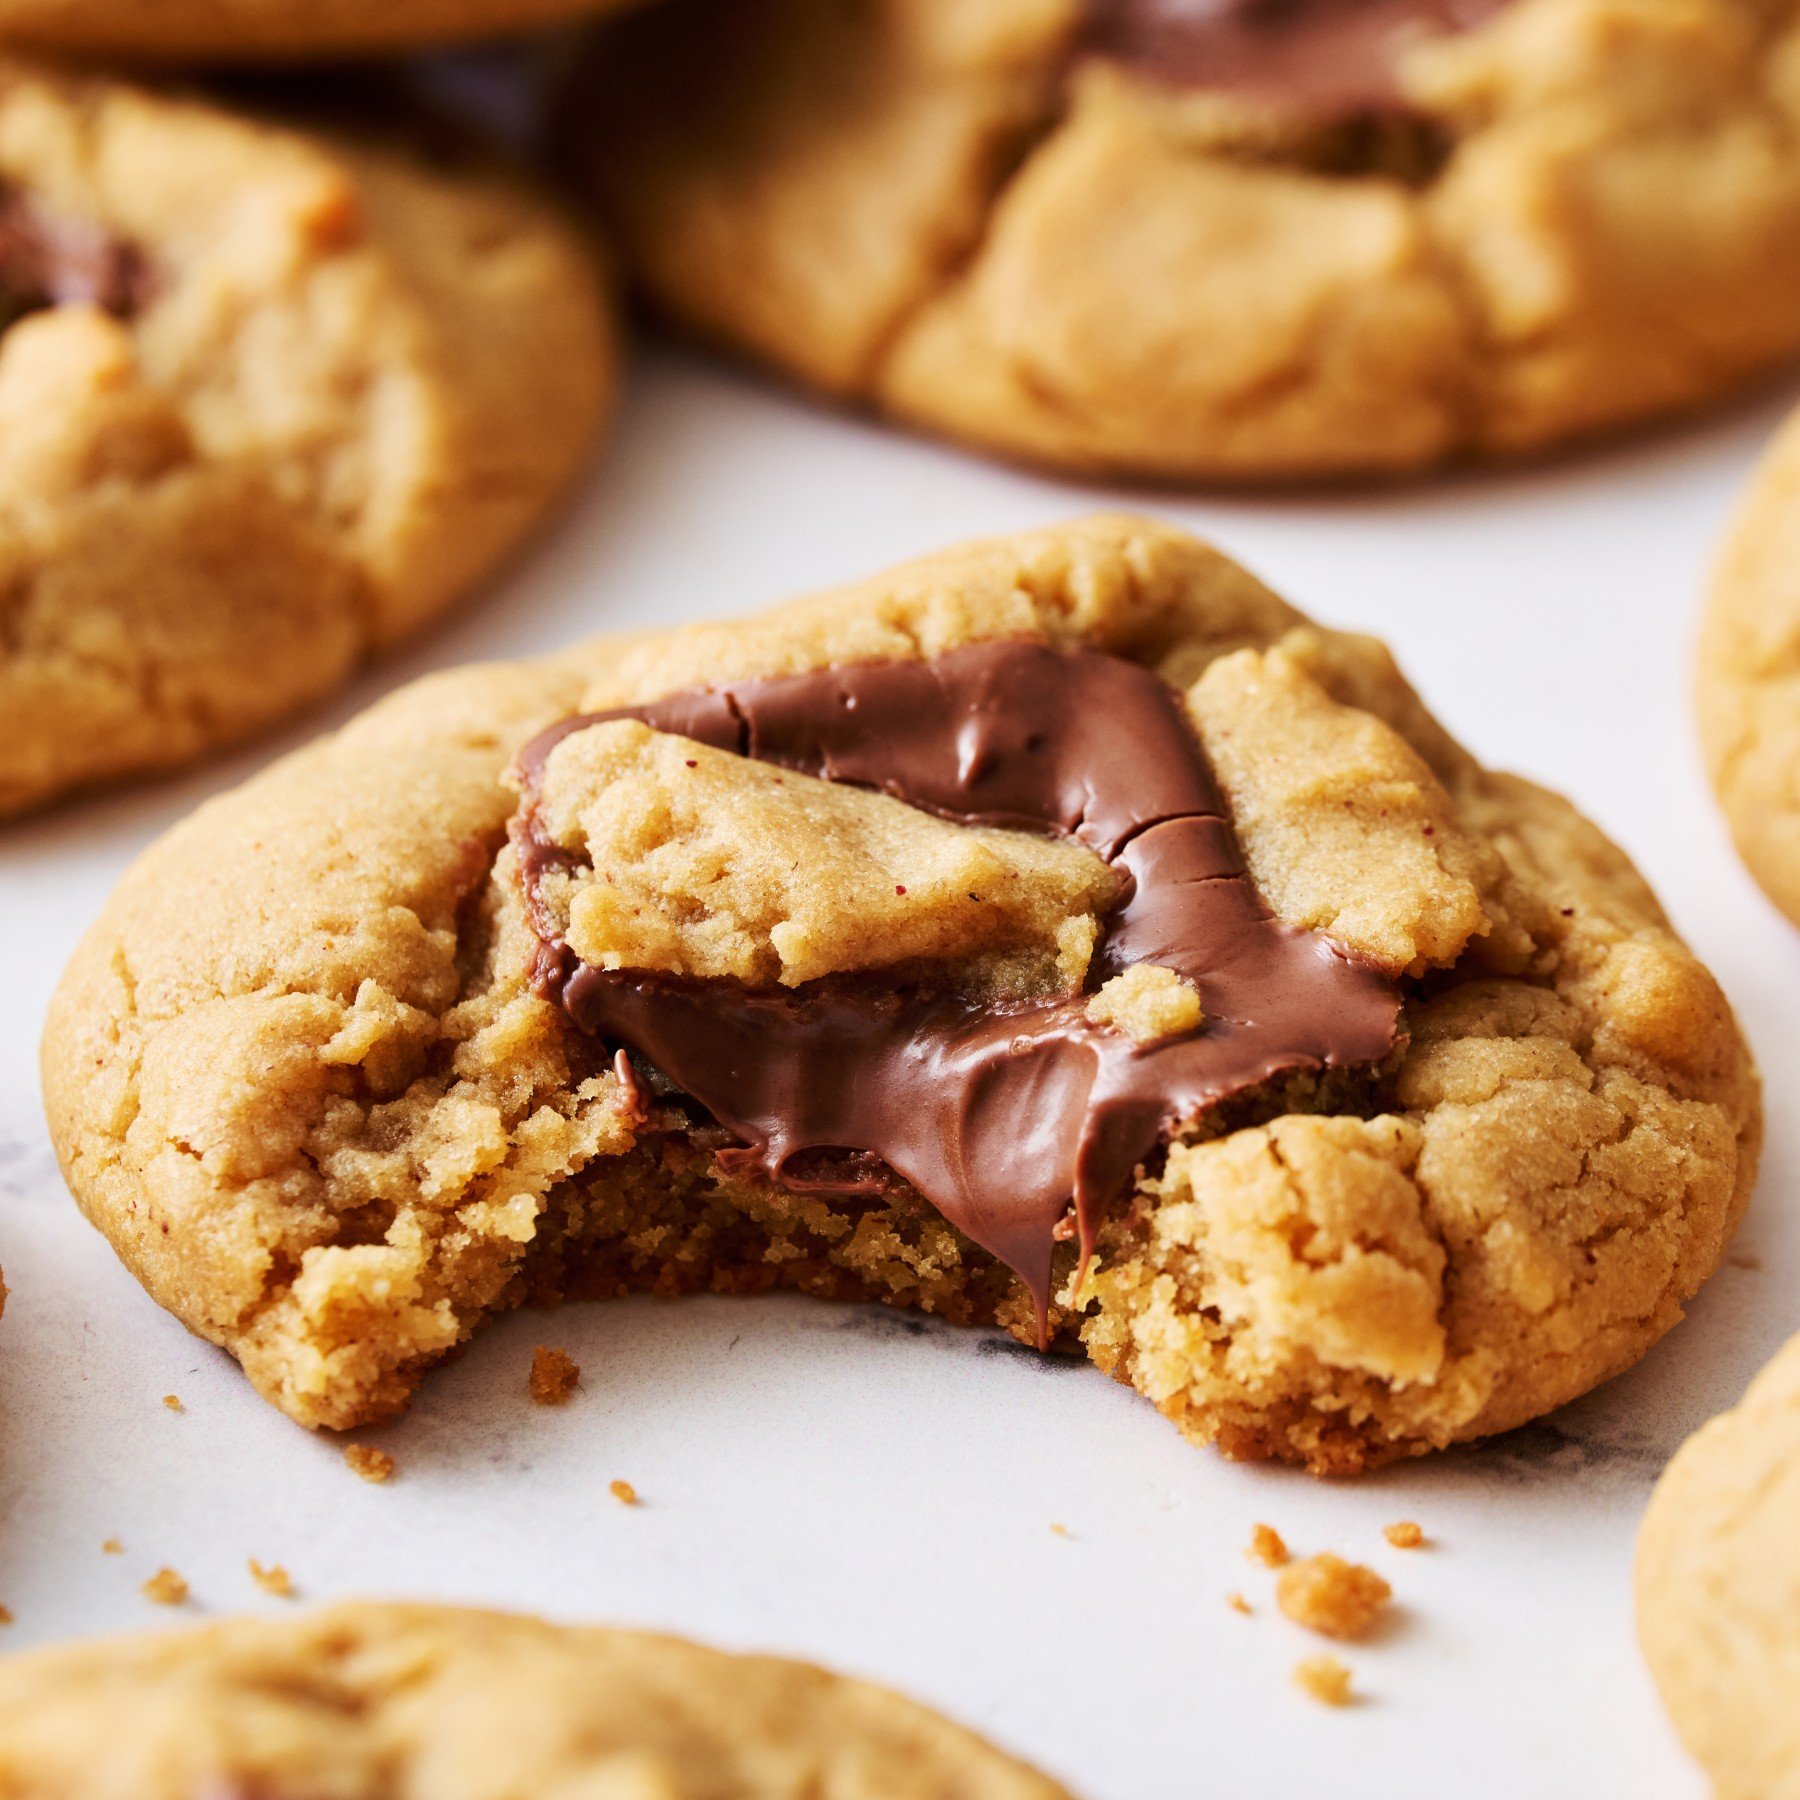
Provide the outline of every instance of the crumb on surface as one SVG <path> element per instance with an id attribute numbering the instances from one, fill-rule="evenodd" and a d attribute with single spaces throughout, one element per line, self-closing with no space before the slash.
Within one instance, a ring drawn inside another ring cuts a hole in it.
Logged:
<path id="1" fill-rule="evenodd" d="M 1280 1534 L 1267 1524 L 1258 1523 L 1254 1526 L 1246 1554 L 1249 1559 L 1269 1568 L 1280 1568 L 1289 1560 L 1289 1551 Z"/>
<path id="2" fill-rule="evenodd" d="M 1308 1629 L 1337 1639 L 1358 1639 L 1368 1634 L 1393 1592 L 1388 1582 L 1371 1568 L 1349 1562 L 1329 1551 L 1290 1564 L 1277 1579 L 1276 1596 L 1281 1611 L 1290 1619 Z"/>
<path id="3" fill-rule="evenodd" d="M 1086 1016 L 1091 1023 L 1112 1027 L 1139 1042 L 1151 1042 L 1197 1030 L 1204 1018 L 1198 992 L 1171 969 L 1148 963 L 1136 963 L 1104 983 L 1087 1003 Z"/>
<path id="4" fill-rule="evenodd" d="M 253 1580 L 264 1592 L 276 1597 L 287 1598 L 292 1597 L 294 1590 L 291 1578 L 282 1564 L 263 1565 L 253 1556 L 247 1559 L 247 1568 Z"/>
<path id="5" fill-rule="evenodd" d="M 1050 1531 L 1059 1538 L 1070 1539 L 1074 1536 L 1065 1523 L 1058 1522 L 1051 1522 Z"/>
<path id="6" fill-rule="evenodd" d="M 1233 1591 L 1226 1596 L 1226 1604 L 1231 1610 L 1244 1615 L 1249 1615 L 1253 1614 L 1253 1609 L 1241 1592 Z"/>
<path id="7" fill-rule="evenodd" d="M 184 1411 L 183 1405 L 178 1395 L 171 1393 L 167 1393 L 162 1398 L 162 1404 L 167 1409 L 178 1413 Z"/>
<path id="8" fill-rule="evenodd" d="M 123 1554 L 123 1544 L 118 1537 L 114 1536 L 104 1539 L 101 1546 L 103 1554 L 114 1555 Z"/>
<path id="9" fill-rule="evenodd" d="M 546 1406 L 563 1404 L 569 1399 L 580 1378 L 580 1365 L 562 1349 L 540 1345 L 534 1350 L 528 1381 L 530 1396 L 535 1403 Z"/>
<path id="10" fill-rule="evenodd" d="M 0 1626 L 9 1625 L 14 1622 L 14 1615 L 9 1607 L 0 1604 Z"/>
<path id="11" fill-rule="evenodd" d="M 631 1483 L 622 1479 L 613 1479 L 609 1485 L 609 1490 L 613 1497 L 625 1505 L 632 1506 L 639 1504 L 639 1497 L 636 1489 Z"/>
<path id="12" fill-rule="evenodd" d="M 1310 1697 L 1324 1705 L 1339 1707 L 1350 1705 L 1354 1700 L 1349 1669 L 1335 1657 L 1327 1654 L 1302 1660 L 1294 1667 L 1293 1676 L 1294 1683 Z"/>
<path id="13" fill-rule="evenodd" d="M 1391 1546 L 1400 1549 L 1415 1549 L 1423 1547 L 1427 1541 L 1421 1527 L 1415 1521 L 1401 1520 L 1384 1527 L 1383 1536 Z"/>
<path id="14" fill-rule="evenodd" d="M 395 1472 L 395 1460 L 390 1454 L 375 1447 L 352 1443 L 346 1447 L 343 1453 L 345 1464 L 363 1480 L 378 1484 L 388 1482 Z"/>
<path id="15" fill-rule="evenodd" d="M 144 1597 L 159 1605 L 178 1606 L 185 1602 L 189 1595 L 189 1585 L 181 1575 L 165 1565 L 140 1585 Z"/>

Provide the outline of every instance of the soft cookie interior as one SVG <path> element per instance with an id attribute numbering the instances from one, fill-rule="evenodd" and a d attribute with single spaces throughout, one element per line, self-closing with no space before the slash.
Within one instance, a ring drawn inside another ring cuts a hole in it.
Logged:
<path id="1" fill-rule="evenodd" d="M 521 879 L 517 755 L 548 726 L 702 687 L 841 665 L 927 660 L 972 644 L 1019 639 L 1099 651 L 1160 674 L 1208 754 L 1248 869 L 1275 918 L 1375 968 L 1401 1005 L 1393 1052 L 1356 1067 L 1296 1072 L 1181 1120 L 1097 1214 L 1091 1264 L 1071 1231 L 1055 1246 L 1048 1333 L 1146 1394 L 1189 1437 L 1336 1472 L 1504 1428 L 1576 1394 L 1641 1355 L 1713 1267 L 1749 1188 L 1758 1128 L 1755 1080 L 1727 1007 L 1621 854 L 1554 795 L 1481 769 L 1426 714 L 1377 644 L 1312 627 L 1230 563 L 1179 534 L 1131 520 L 1106 520 L 950 553 L 760 619 L 422 683 L 194 820 L 147 856 L 88 940 L 59 993 L 45 1048 L 55 1134 L 75 1193 L 160 1300 L 236 1354 L 263 1393 L 305 1424 L 347 1426 L 387 1414 L 488 1314 L 534 1297 L 781 1289 L 907 1305 L 1037 1338 L 1030 1288 L 911 1186 L 858 1159 L 808 1155 L 775 1179 L 647 1059 L 577 1028 L 542 979 L 543 934 Z M 724 981 L 785 1003 L 819 986 L 856 994 L 897 975 L 996 1004 L 1100 980 L 1083 962 L 1113 900 L 1107 868 L 1083 851 L 894 814 L 874 796 L 700 747 L 673 734 L 608 726 L 564 739 L 541 795 L 567 868 L 547 904 L 595 955 L 664 979 Z M 1215 1022 L 1151 972 L 1091 1029 L 1146 1032 L 1146 1056 Z M 825 876 L 881 890 L 822 906 L 762 828 L 799 810 Z M 957 868 L 1012 896 L 975 932 L 958 904 L 903 905 Z"/>

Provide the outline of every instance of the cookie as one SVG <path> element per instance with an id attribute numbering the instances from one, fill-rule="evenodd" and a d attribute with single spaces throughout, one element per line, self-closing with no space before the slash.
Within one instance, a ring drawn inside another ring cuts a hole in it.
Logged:
<path id="1" fill-rule="evenodd" d="M 1658 1483 L 1639 1536 L 1636 1569 L 1637 1620 L 1641 1646 L 1680 1735 L 1713 1780 L 1719 1800 L 1791 1800 L 1800 1794 L 1800 1723 L 1792 1703 L 1800 1681 L 1800 1549 L 1793 1526 L 1800 1513 L 1800 1339 L 1794 1339 L 1764 1369 L 1736 1408 L 1707 1424 L 1682 1447 Z"/>
<path id="2" fill-rule="evenodd" d="M 51 1130 L 73 1193 L 156 1299 L 239 1359 L 258 1391 L 305 1425 L 346 1427 L 389 1415 L 491 1313 L 531 1299 L 778 1289 L 910 1306 L 1090 1356 L 1198 1441 L 1340 1473 L 1517 1425 L 1627 1366 L 1668 1327 L 1716 1261 L 1750 1187 L 1759 1130 L 1756 1079 L 1727 1005 L 1620 852 L 1555 795 L 1483 769 L 1431 719 L 1377 642 L 1315 627 L 1218 553 L 1154 522 L 1111 517 L 957 549 L 748 621 L 590 644 L 551 659 L 422 681 L 194 816 L 141 858 L 83 942 L 54 999 L 43 1052 Z"/>
<path id="3" fill-rule="evenodd" d="M 1762 886 L 1788 916 L 1800 924 L 1800 576 L 1792 565 L 1800 550 L 1800 419 L 1795 419 L 1777 435 L 1737 515 L 1714 576 L 1698 645 L 1696 695 L 1702 743 L 1716 791 L 1741 855 Z"/>
<path id="4" fill-rule="evenodd" d="M 611 326 L 588 248 L 546 203 L 490 167 L 435 162 L 412 150 L 276 127 L 219 105 L 13 63 L 0 64 L 0 711 L 0 814 L 18 812 L 81 785 L 177 765 L 289 715 L 464 593 L 518 543 L 578 470 L 611 394 Z"/>
<path id="5" fill-rule="evenodd" d="M 378 5 L 359 0 L 0 0 L 0 40 L 42 51 L 155 62 L 276 58 L 285 60 L 403 50 L 521 33 L 608 11 L 627 0 L 382 0 Z"/>
<path id="6" fill-rule="evenodd" d="M 570 149 L 645 291 L 684 326 L 826 392 L 985 448 L 1076 470 L 1188 479 L 1284 479 L 1417 470 L 1455 456 L 1523 454 L 1715 399 L 1800 349 L 1799 13 L 1791 0 L 1220 0 L 673 0 L 604 33 L 567 109 Z"/>
<path id="7" fill-rule="evenodd" d="M 888 1691 L 798 1662 L 721 1652 L 676 1638 L 449 1607 L 348 1601 L 298 1619 L 233 1619 L 188 1630 L 75 1643 L 8 1658 L 0 1666 L 0 1788 L 13 1800 L 193 1800 L 197 1795 L 334 1796 L 336 1800 L 379 1800 L 401 1792 L 448 1800 L 674 1800 L 709 1794 L 741 1800 L 1068 1800 L 1063 1788 L 929 1710 Z"/>

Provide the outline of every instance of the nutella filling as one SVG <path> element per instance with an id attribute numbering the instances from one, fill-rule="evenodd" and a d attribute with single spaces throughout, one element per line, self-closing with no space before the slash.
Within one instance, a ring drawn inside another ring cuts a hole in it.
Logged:
<path id="1" fill-rule="evenodd" d="M 720 1159 L 789 1186 L 869 1192 L 897 1173 L 967 1237 L 1013 1269 L 1047 1315 L 1053 1254 L 1072 1206 L 1083 1258 L 1091 1254 L 1101 1218 L 1173 1132 L 1277 1079 L 1378 1065 L 1398 1041 L 1399 993 L 1383 972 L 1321 936 L 1275 920 L 1248 876 L 1203 750 L 1175 691 L 1149 669 L 1097 651 L 1006 641 L 963 647 L 930 661 L 846 665 L 680 693 L 646 706 L 571 718 L 538 737 L 520 756 L 524 801 L 513 825 L 528 906 L 543 949 L 538 976 L 580 1030 L 644 1058 L 743 1142 Z M 815 777 L 877 789 L 954 822 L 1072 836 L 1126 878 L 1093 957 L 1085 992 L 995 1004 L 864 975 L 827 978 L 791 992 L 585 966 L 558 940 L 538 891 L 545 872 L 575 860 L 544 834 L 535 805 L 547 759 L 567 735 L 622 718 Z M 1136 963 L 1160 964 L 1198 989 L 1203 1022 L 1183 1034 L 1146 1043 L 1089 1021 L 1086 1008 L 1097 986 Z M 806 1152 L 861 1153 L 838 1181 L 798 1181 L 788 1164 Z"/>
<path id="2" fill-rule="evenodd" d="M 31 313 L 66 304 L 93 304 L 120 318 L 129 318 L 149 300 L 152 285 L 146 260 L 134 245 L 93 223 L 49 214 L 20 191 L 0 186 L 0 330 Z"/>
<path id="3" fill-rule="evenodd" d="M 1084 45 L 1091 52 L 1167 85 L 1236 91 L 1318 115 L 1340 117 L 1395 109 L 1401 101 L 1396 72 L 1402 51 L 1420 36 L 1472 29 L 1496 13 L 1508 0 L 1089 0 Z"/>

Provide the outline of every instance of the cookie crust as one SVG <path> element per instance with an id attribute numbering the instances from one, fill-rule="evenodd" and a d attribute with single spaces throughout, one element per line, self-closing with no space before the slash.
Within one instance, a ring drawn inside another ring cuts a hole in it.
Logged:
<path id="1" fill-rule="evenodd" d="M 1399 65 L 1407 122 L 1356 135 L 1245 98 L 1171 86 L 1078 53 L 1082 0 L 1010 0 L 972 10 L 956 0 L 675 0 L 604 35 L 571 104 L 571 142 L 638 281 L 683 326 L 830 394 L 991 450 L 1079 470 L 1198 480 L 1282 480 L 1414 471 L 1453 457 L 1523 454 L 1711 401 L 1800 350 L 1799 37 L 1791 0 L 1514 0 L 1484 26 L 1412 47 Z"/>
<path id="2" fill-rule="evenodd" d="M 1800 418 L 1785 424 L 1766 454 L 1730 529 L 1714 577 L 1699 636 L 1695 690 L 1701 740 L 1714 786 L 1740 854 L 1764 889 L 1789 917 L 1800 924 Z"/>
<path id="3" fill-rule="evenodd" d="M 1760 1122 L 1755 1074 L 1726 1004 L 1622 855 L 1557 796 L 1480 768 L 1435 724 L 1374 641 L 1319 630 L 1213 550 L 1144 520 L 1102 520 L 956 549 L 752 621 L 590 645 L 549 661 L 456 672 L 418 683 L 179 826 L 136 864 L 78 951 L 53 1004 L 43 1051 L 51 1130 L 74 1195 L 159 1302 L 239 1358 L 259 1391 L 304 1424 L 346 1427 L 399 1410 L 423 1374 L 492 1311 L 538 1295 L 776 1288 L 913 1305 L 1037 1337 L 1023 1287 L 902 1188 L 849 1211 L 723 1168 L 703 1134 L 656 1116 L 530 984 L 534 950 L 505 829 L 517 799 L 501 778 L 519 748 L 555 721 L 726 679 L 797 672 L 835 661 L 917 658 L 996 636 L 1083 643 L 1147 663 L 1184 691 L 1261 891 L 1278 916 L 1374 958 L 1400 982 L 1409 1048 L 1379 1077 L 1287 1096 L 1272 1118 L 1182 1134 L 1102 1229 L 1098 1265 L 1078 1294 L 1070 1248 L 1051 1315 L 1057 1338 L 1147 1395 L 1191 1438 L 1342 1472 L 1519 1424 L 1623 1369 L 1668 1328 L 1714 1265 L 1750 1190 Z"/>
<path id="4" fill-rule="evenodd" d="M 730 1794 L 748 1800 L 806 1800 L 825 1792 L 845 1800 L 1069 1800 L 1061 1787 L 928 1709 L 889 1691 L 794 1661 L 723 1653 L 682 1639 L 444 1606 L 348 1601 L 295 1620 L 233 1619 L 181 1632 L 95 1640 L 8 1658 L 0 1672 L 0 1784 L 13 1800 L 190 1800 L 199 1793 L 314 1794 L 377 1800 L 402 1790 L 452 1800 L 509 1800 L 513 1796 Z"/>
<path id="5" fill-rule="evenodd" d="M 56 226 L 114 235 L 146 269 L 144 301 L 123 318 L 93 305 L 53 304 L 19 319 L 0 340 L 0 713 L 0 815 L 21 811 L 80 785 L 177 765 L 289 714 L 452 603 L 510 550 L 574 476 L 611 397 L 613 344 L 600 280 L 581 235 L 521 184 L 489 167 L 436 165 L 407 150 L 278 127 L 217 105 L 112 81 L 65 75 L 17 62 L 0 63 L 0 184 Z"/>
<path id="6" fill-rule="evenodd" d="M 1658 1483 L 1640 1533 L 1635 1570 L 1639 1641 L 1668 1709 L 1685 1743 L 1713 1780 L 1720 1800 L 1790 1800 L 1800 1793 L 1800 1724 L 1792 1702 L 1800 1677 L 1800 1562 L 1793 1525 L 1800 1508 L 1800 1338 L 1779 1351 L 1735 1408 L 1707 1424 L 1684 1444 Z"/>

